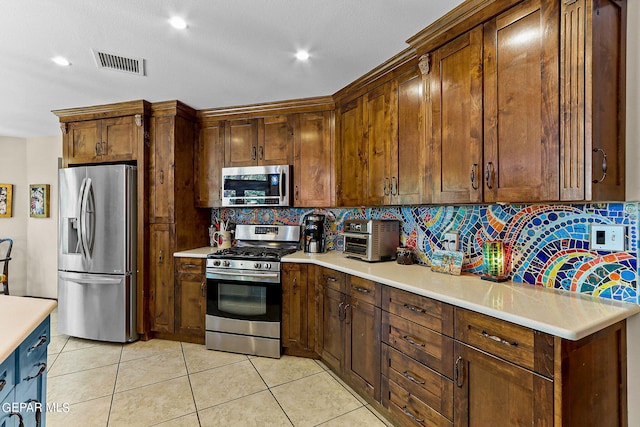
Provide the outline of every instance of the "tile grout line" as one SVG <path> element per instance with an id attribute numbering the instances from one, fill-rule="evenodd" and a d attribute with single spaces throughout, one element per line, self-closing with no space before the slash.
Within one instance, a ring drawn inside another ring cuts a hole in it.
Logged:
<path id="1" fill-rule="evenodd" d="M 289 415 L 282 406 L 281 404 L 273 393 L 271 388 L 266 382 L 255 365 L 253 363 L 251 358 L 249 358 L 249 360 L 251 364 L 267 388 L 268 391 L 271 395 L 284 414 L 285 416 L 289 421 L 291 425 L 295 427 L 295 425 L 291 419 Z"/>
<path id="2" fill-rule="evenodd" d="M 195 396 L 192 384 L 189 370 L 188 365 L 186 359 L 183 342 L 180 342 L 180 345 L 186 372 L 187 374 L 187 378 L 191 392 L 194 405 L 194 406 L 196 417 L 198 421 L 198 425 L 201 426 L 202 424 L 200 420 L 200 416 L 197 404 L 195 400 Z"/>
<path id="3" fill-rule="evenodd" d="M 107 422 L 105 427 L 108 427 L 110 421 L 113 408 L 114 397 L 115 397 L 118 378 L 120 370 L 120 364 L 122 359 L 122 355 L 124 350 L 124 345 L 122 345 L 120 350 L 120 354 L 117 365 L 116 371 L 116 375 L 113 387 L 113 393 L 112 391 L 109 407 L 109 411 L 107 417 Z"/>

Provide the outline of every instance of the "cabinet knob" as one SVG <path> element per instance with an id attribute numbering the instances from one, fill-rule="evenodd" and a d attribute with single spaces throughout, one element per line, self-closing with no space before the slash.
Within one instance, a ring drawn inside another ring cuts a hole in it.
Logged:
<path id="1" fill-rule="evenodd" d="M 164 255 L 163 250 L 160 250 L 159 255 L 159 256 L 158 260 L 159 264 L 163 264 L 164 260 Z"/>
<path id="2" fill-rule="evenodd" d="M 605 179 L 607 175 L 607 171 L 608 167 L 607 158 L 606 152 L 601 148 L 594 148 L 593 151 L 594 153 L 598 153 L 598 152 L 602 153 L 603 158 L 602 161 L 601 165 L 602 171 L 602 175 L 600 179 L 595 179 L 592 181 L 595 185 L 596 184 L 602 183 Z"/>

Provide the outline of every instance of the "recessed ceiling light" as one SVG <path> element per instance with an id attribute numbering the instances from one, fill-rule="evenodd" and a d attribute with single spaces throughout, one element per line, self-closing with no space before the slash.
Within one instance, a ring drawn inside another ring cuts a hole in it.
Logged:
<path id="1" fill-rule="evenodd" d="M 304 50 L 298 50 L 295 55 L 296 59 L 300 61 L 305 61 L 309 59 L 310 55 L 308 51 Z"/>
<path id="2" fill-rule="evenodd" d="M 176 16 L 172 17 L 171 17 L 169 21 L 170 25 L 177 29 L 183 30 L 182 29 L 187 29 L 187 24 L 185 20 L 180 17 Z"/>
<path id="3" fill-rule="evenodd" d="M 65 58 L 61 56 L 57 56 L 50 59 L 56 64 L 60 66 L 69 66 L 70 64 L 70 62 Z"/>

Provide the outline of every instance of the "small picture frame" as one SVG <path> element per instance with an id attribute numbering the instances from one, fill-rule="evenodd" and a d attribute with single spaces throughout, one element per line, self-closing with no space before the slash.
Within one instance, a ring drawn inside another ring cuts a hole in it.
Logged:
<path id="1" fill-rule="evenodd" d="M 12 196 L 13 184 L 0 184 L 0 218 L 8 218 L 12 216 Z"/>
<path id="2" fill-rule="evenodd" d="M 455 251 L 435 250 L 431 259 L 431 271 L 455 275 L 460 275 L 463 261 L 463 252 Z"/>
<path id="3" fill-rule="evenodd" d="M 30 217 L 37 218 L 48 218 L 50 215 L 49 211 L 50 193 L 50 184 L 32 184 L 30 187 Z"/>

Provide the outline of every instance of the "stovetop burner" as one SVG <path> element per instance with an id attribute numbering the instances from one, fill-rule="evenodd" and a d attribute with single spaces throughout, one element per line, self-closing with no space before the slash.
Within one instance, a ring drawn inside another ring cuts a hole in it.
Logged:
<path id="1" fill-rule="evenodd" d="M 246 259 L 268 261 L 270 260 L 275 261 L 279 261 L 281 257 L 296 251 L 296 249 L 288 248 L 258 247 L 233 247 L 231 248 L 223 249 L 209 255 L 208 258 L 217 259 Z"/>

